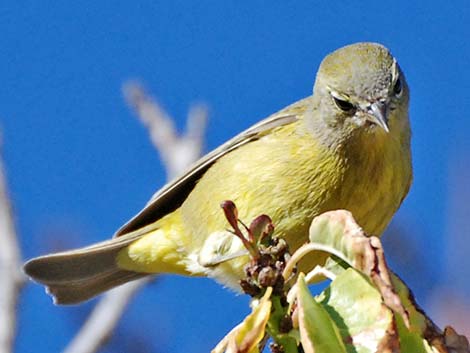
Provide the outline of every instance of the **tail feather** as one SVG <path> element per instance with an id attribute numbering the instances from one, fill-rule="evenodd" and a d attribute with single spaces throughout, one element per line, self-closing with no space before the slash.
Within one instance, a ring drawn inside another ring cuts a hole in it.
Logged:
<path id="1" fill-rule="evenodd" d="M 80 282 L 72 282 L 65 284 L 55 284 L 47 285 L 46 292 L 53 296 L 55 304 L 68 305 L 77 304 L 90 299 L 108 290 L 130 281 L 138 279 L 149 274 L 120 270 L 116 271 L 107 273 L 103 276 L 94 279 L 90 279 Z"/>
<path id="2" fill-rule="evenodd" d="M 58 304 L 75 304 L 89 299 L 107 290 L 124 283 L 143 277 L 148 274 L 120 269 L 116 263 L 116 257 L 119 251 L 140 237 L 143 233 L 137 232 L 96 244 L 90 247 L 43 256 L 28 261 L 24 267 L 24 272 L 34 280 L 43 284 L 47 287 L 47 291 L 54 297 L 54 302 Z"/>

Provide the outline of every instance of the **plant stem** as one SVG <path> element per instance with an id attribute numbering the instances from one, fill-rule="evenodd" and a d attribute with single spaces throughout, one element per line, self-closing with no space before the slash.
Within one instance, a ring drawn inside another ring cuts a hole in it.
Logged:
<path id="1" fill-rule="evenodd" d="M 269 320 L 267 326 L 267 331 L 274 341 L 282 347 L 285 353 L 299 353 L 296 340 L 293 336 L 288 333 L 284 333 L 280 332 L 280 323 L 283 318 L 288 314 L 288 307 L 284 307 L 282 304 L 279 296 L 271 296 L 272 306 L 272 312 Z"/>

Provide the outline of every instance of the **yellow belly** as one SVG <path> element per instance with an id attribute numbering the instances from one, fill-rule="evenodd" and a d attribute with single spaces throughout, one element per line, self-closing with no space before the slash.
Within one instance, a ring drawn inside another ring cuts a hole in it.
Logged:
<path id="1" fill-rule="evenodd" d="M 122 267 L 143 272 L 168 272 L 198 275 L 209 275 L 230 286 L 236 286 L 236 280 L 243 276 L 243 266 L 247 260 L 246 256 L 209 268 L 201 266 L 198 256 L 212 234 L 226 230 L 229 226 L 219 205 L 224 200 L 233 200 L 239 211 L 239 218 L 246 223 L 262 213 L 272 217 L 277 234 L 286 238 L 292 251 L 308 240 L 308 228 L 313 218 L 326 211 L 337 209 L 346 209 L 352 212 L 358 222 L 368 234 L 381 235 L 406 194 L 411 180 L 410 152 L 395 140 L 385 135 L 381 137 L 385 141 L 373 141 L 375 145 L 373 152 L 364 154 L 363 146 L 351 146 L 346 150 L 328 148 L 315 142 L 308 133 L 300 133 L 298 124 L 290 124 L 276 132 L 241 147 L 220 159 L 204 175 L 179 209 L 156 223 L 158 229 L 130 246 L 126 254 L 120 257 L 119 262 Z M 159 248 L 164 249 L 165 260 L 158 252 Z"/>

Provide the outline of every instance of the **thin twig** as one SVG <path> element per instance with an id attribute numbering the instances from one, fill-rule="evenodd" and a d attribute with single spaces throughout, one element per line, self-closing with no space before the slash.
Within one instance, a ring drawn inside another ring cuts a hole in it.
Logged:
<path id="1" fill-rule="evenodd" d="M 19 292 L 23 284 L 25 279 L 21 271 L 20 252 L 12 214 L 12 210 L 7 191 L 6 180 L 2 159 L 0 157 L 0 236 L 2 240 L 2 244 L 0 247 L 0 341 L 0 353 L 7 353 L 12 351 L 16 328 L 16 306 Z"/>
<path id="2" fill-rule="evenodd" d="M 136 114 L 149 131 L 150 138 L 165 166 L 168 178 L 172 178 L 181 173 L 192 163 L 200 157 L 203 146 L 204 135 L 207 119 L 207 110 L 202 106 L 198 106 L 191 109 L 188 115 L 186 131 L 183 135 L 178 135 L 173 123 L 173 119 L 150 97 L 146 93 L 141 85 L 137 83 L 127 83 L 123 89 L 125 98 Z M 154 278 L 149 276 L 117 288 L 107 293 L 96 306 L 85 323 L 66 349 L 64 353 L 94 353 L 104 344 L 111 335 L 130 301 L 140 288 Z"/>

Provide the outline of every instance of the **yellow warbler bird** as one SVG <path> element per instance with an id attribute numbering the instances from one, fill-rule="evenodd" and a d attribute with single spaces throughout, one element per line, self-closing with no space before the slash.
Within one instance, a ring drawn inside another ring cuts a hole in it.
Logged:
<path id="1" fill-rule="evenodd" d="M 285 238 L 292 251 L 308 240 L 308 227 L 315 216 L 333 209 L 348 209 L 367 234 L 381 235 L 409 190 L 412 178 L 408 111 L 409 93 L 404 75 L 395 59 L 384 46 L 374 43 L 358 43 L 338 49 L 323 60 L 317 74 L 313 95 L 294 103 L 243 132 L 201 159 L 181 177 L 169 183 L 156 193 L 144 209 L 119 230 L 113 239 L 84 248 L 35 258 L 26 263 L 25 270 L 33 279 L 46 285 L 58 304 L 71 304 L 81 302 L 120 284 L 153 273 L 166 273 L 211 277 L 236 290 L 248 259 L 240 240 L 227 230 L 229 226 L 219 205 L 224 199 L 236 202 L 241 220 L 249 221 L 262 213 L 270 215 L 276 228 L 276 234 Z M 304 266 L 312 266 L 318 259 L 310 258 Z"/>

